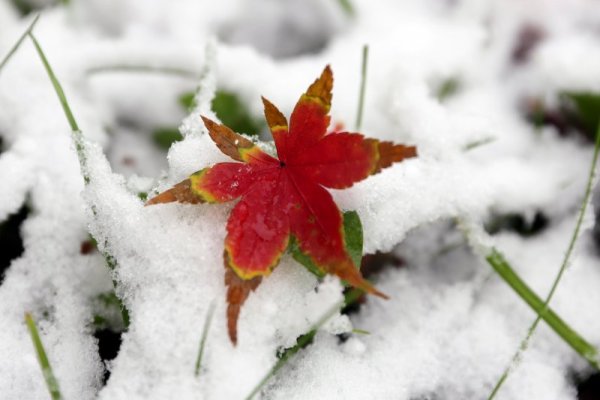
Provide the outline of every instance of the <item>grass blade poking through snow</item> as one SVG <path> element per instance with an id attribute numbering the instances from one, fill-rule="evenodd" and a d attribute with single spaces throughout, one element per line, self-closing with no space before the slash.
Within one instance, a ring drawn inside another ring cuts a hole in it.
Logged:
<path id="1" fill-rule="evenodd" d="M 83 145 L 83 139 L 81 131 L 72 112 L 63 89 L 55 75 L 38 41 L 30 30 L 28 34 L 41 60 L 58 97 L 66 118 L 67 119 L 72 131 L 72 135 L 75 145 L 77 154 L 80 164 L 81 171 L 85 184 L 89 183 L 89 178 L 86 160 Z"/>
<path id="2" fill-rule="evenodd" d="M 327 310 L 315 324 L 311 328 L 307 333 L 299 337 L 295 346 L 285 350 L 282 354 L 279 359 L 252 391 L 244 400 L 251 400 L 282 367 L 302 349 L 308 345 L 322 326 L 342 308 L 355 302 L 364 292 L 358 289 L 352 289 L 345 297 L 345 299 L 337 303 Z"/>
<path id="3" fill-rule="evenodd" d="M 42 343 L 35 323 L 30 313 L 25 313 L 25 321 L 31 337 L 45 381 L 52 399 L 57 400 L 61 399 L 61 395 L 58 382 L 54 375 L 50 364 Z"/>
<path id="4" fill-rule="evenodd" d="M 549 308 L 548 306 L 554 295 L 560 281 L 567 268 L 568 264 L 578 238 L 587 207 L 591 196 L 600 147 L 600 122 L 596 134 L 596 138 L 594 152 L 590 168 L 584 196 L 573 233 L 559 271 L 545 300 L 537 311 L 538 315 L 529 328 L 526 336 L 522 341 L 517 351 L 514 355 L 508 367 L 507 367 L 498 381 L 488 399 L 492 400 L 498 392 L 509 375 L 521 358 L 522 354 L 527 348 L 532 337 L 540 321 L 548 314 Z M 578 352 L 594 366 L 598 369 L 600 369 L 597 350 L 589 345 L 591 349 L 587 348 L 581 349 L 584 353 Z M 564 338 L 571 346 L 577 350 L 570 341 Z M 493 254 L 488 258 L 488 262 L 493 265 L 489 258 L 495 256 Z"/>
<path id="5" fill-rule="evenodd" d="M 598 363 L 598 353 L 595 347 L 590 344 L 571 328 L 534 292 L 527 285 L 516 273 L 504 257 L 498 250 L 492 248 L 492 252 L 486 258 L 487 261 L 502 278 L 506 282 L 513 288 L 522 299 L 536 311 L 538 318 L 542 319 L 567 343 L 579 354 L 594 366 L 600 369 Z"/>
<path id="6" fill-rule="evenodd" d="M 86 158 L 82 133 L 72 112 L 63 89 L 55 75 L 38 41 L 30 30 L 28 34 L 40 58 L 58 97 L 64 113 L 72 131 L 72 135 L 80 165 L 82 175 L 86 186 L 90 181 Z M 117 262 L 114 257 L 105 251 L 101 251 L 104 257 L 108 266 L 111 270 L 115 268 Z M 129 325 L 129 313 L 121 302 L 121 308 L 124 322 L 126 327 Z M 96 209 L 92 204 L 92 212 L 96 216 Z M 113 286 L 116 286 L 116 282 L 113 280 Z"/>
<path id="7" fill-rule="evenodd" d="M 28 34 L 34 45 L 47 73 L 58 97 L 66 117 L 75 136 L 81 136 L 81 132 L 72 112 L 69 105 L 64 92 L 51 67 L 39 43 L 31 31 L 29 31 Z M 79 154 L 79 148 L 78 150 L 78 156 Z"/>
<path id="8" fill-rule="evenodd" d="M 215 301 L 213 300 L 209 307 L 205 321 L 204 325 L 198 354 L 197 359 L 195 366 L 195 375 L 197 376 L 199 375 L 205 346 L 213 316 L 215 308 Z"/>
<path id="9" fill-rule="evenodd" d="M 4 67 L 16 52 L 19 48 L 27 36 L 28 36 L 35 26 L 38 20 L 39 20 L 40 14 L 37 14 L 26 30 L 17 41 L 2 60 L 0 63 L 0 73 Z"/>
<path id="10" fill-rule="evenodd" d="M 358 106 L 355 126 L 357 131 L 361 130 L 363 111 L 364 105 L 364 101 L 366 86 L 367 73 L 368 57 L 369 49 L 368 45 L 364 45 L 362 51 L 361 79 L 360 85 Z"/>

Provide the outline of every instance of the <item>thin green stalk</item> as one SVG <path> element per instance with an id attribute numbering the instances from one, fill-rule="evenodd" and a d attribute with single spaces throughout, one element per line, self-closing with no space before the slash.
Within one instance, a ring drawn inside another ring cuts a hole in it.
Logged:
<path id="1" fill-rule="evenodd" d="M 81 136 L 81 132 L 73 114 L 70 108 L 64 92 L 51 67 L 39 43 L 31 31 L 27 33 L 32 41 L 40 58 L 51 81 L 62 107 L 74 135 Z"/>
<path id="2" fill-rule="evenodd" d="M 469 151 L 484 145 L 494 142 L 497 139 L 493 137 L 488 137 L 482 139 L 467 143 L 463 148 L 463 151 Z"/>
<path id="3" fill-rule="evenodd" d="M 210 327 L 214 313 L 215 307 L 215 302 L 214 299 L 209 307 L 205 321 L 203 329 L 200 343 L 199 350 L 195 366 L 195 375 L 198 376 L 200 372 L 201 364 L 204 352 L 204 350 Z"/>
<path id="4" fill-rule="evenodd" d="M 359 96 L 359 100 L 356 121 L 355 125 L 356 127 L 356 131 L 360 131 L 362 124 L 364 101 L 366 86 L 367 73 L 368 57 L 369 49 L 368 45 L 364 45 L 362 51 L 361 81 L 360 84 Z"/>
<path id="5" fill-rule="evenodd" d="M 50 395 L 53 400 L 61 400 L 61 395 L 57 379 L 54 375 L 48 358 L 41 340 L 35 323 L 30 313 L 25 313 L 25 321 L 28 328 L 39 363 Z"/>
<path id="6" fill-rule="evenodd" d="M 567 267 L 579 235 L 585 214 L 592 192 L 595 173 L 600 147 L 600 123 L 596 133 L 596 139 L 594 152 L 589 172 L 584 196 L 575 227 L 559 271 L 545 300 L 536 310 L 538 315 L 527 331 L 527 335 L 522 341 L 519 347 L 489 396 L 487 400 L 492 400 L 497 394 L 509 375 L 521 358 L 522 354 L 527 348 L 532 337 L 541 319 L 546 320 L 546 316 L 550 314 L 549 304 L 553 297 L 560 281 Z M 571 332 L 563 332 L 567 337 L 563 336 L 558 330 L 557 333 L 581 355 L 589 361 L 596 369 L 600 369 L 598 358 L 598 351 L 578 336 L 572 336 L 576 333 L 571 330 Z M 494 258 L 494 253 L 487 258 L 491 265 L 490 257 Z"/>
<path id="7" fill-rule="evenodd" d="M 492 251 L 486 258 L 487 261 L 494 269 L 529 306 L 535 310 L 540 320 L 542 319 L 568 344 L 579 354 L 583 357 L 595 367 L 600 369 L 598 362 L 598 353 L 595 347 L 589 343 L 584 339 L 561 319 L 518 275 L 500 252 L 496 249 L 492 249 Z"/>
<path id="8" fill-rule="evenodd" d="M 60 103 L 66 118 L 72 130 L 72 135 L 80 165 L 82 175 L 87 186 L 90 180 L 84 146 L 83 136 L 78 124 L 72 112 L 63 89 L 48 61 L 38 41 L 30 30 L 28 35 L 32 41 L 58 97 Z M 114 257 L 105 251 L 101 251 L 104 257 L 108 266 L 111 270 L 115 268 L 117 262 Z M 129 312 L 121 302 L 122 317 L 127 328 L 129 324 Z M 96 208 L 92 204 L 92 212 L 96 216 Z M 113 279 L 113 285 L 116 289 L 116 283 Z"/>
<path id="9" fill-rule="evenodd" d="M 104 73 L 121 72 L 150 73 L 175 75 L 196 80 L 198 79 L 198 74 L 193 71 L 175 67 L 161 66 L 135 65 L 108 65 L 104 66 L 92 67 L 85 72 L 89 75 Z"/>
<path id="10" fill-rule="evenodd" d="M 355 15 L 355 10 L 350 0 L 338 0 L 338 2 L 343 11 L 349 16 L 352 17 Z"/>
<path id="11" fill-rule="evenodd" d="M 41 14 L 37 14 L 26 30 L 17 41 L 2 60 L 0 63 L 0 73 L 4 67 L 16 52 L 30 32 L 32 31 L 39 19 L 40 15 Z"/>
<path id="12" fill-rule="evenodd" d="M 344 299 L 334 305 L 324 313 L 321 317 L 311 328 L 307 333 L 299 337 L 295 346 L 286 350 L 279 359 L 255 387 L 245 399 L 246 400 L 251 400 L 265 385 L 288 361 L 311 342 L 319 329 L 334 315 L 342 308 L 355 302 L 364 292 L 358 289 L 352 289 Z"/>

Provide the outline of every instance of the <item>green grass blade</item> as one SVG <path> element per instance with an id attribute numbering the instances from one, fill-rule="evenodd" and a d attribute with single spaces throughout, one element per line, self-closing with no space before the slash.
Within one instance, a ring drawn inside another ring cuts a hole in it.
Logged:
<path id="1" fill-rule="evenodd" d="M 22 43 L 23 43 L 25 39 L 33 29 L 38 21 L 41 14 L 37 14 L 32 21 L 26 30 L 17 41 L 2 60 L 0 63 L 0 73 L 4 67 L 20 47 Z"/>
<path id="2" fill-rule="evenodd" d="M 54 400 L 58 400 L 62 398 L 57 380 L 53 373 L 52 369 L 47 356 L 41 340 L 35 323 L 30 313 L 25 313 L 25 321 L 29 331 L 37 357 L 51 397 Z"/>
<path id="3" fill-rule="evenodd" d="M 547 303 L 540 298 L 517 274 L 499 251 L 493 248 L 491 254 L 485 259 L 494 269 L 529 306 L 536 311 L 540 320 L 542 319 L 567 343 L 579 354 L 587 360 L 598 369 L 598 353 L 595 347 L 589 343 L 570 327 L 549 307 Z M 522 344 L 521 348 L 526 348 L 527 346 Z"/>
<path id="4" fill-rule="evenodd" d="M 245 399 L 246 400 L 251 400 L 285 364 L 303 348 L 311 342 L 319 329 L 336 313 L 345 306 L 351 304 L 357 300 L 364 292 L 358 289 L 353 289 L 348 294 L 345 299 L 337 303 L 327 310 L 311 328 L 307 333 L 299 337 L 295 346 L 286 350 L 281 357 L 260 381 Z"/>
<path id="5" fill-rule="evenodd" d="M 356 211 L 345 211 L 343 215 L 344 239 L 346 251 L 350 256 L 355 266 L 360 269 L 363 253 L 363 244 L 364 240 L 362 223 L 358 214 Z"/>
<path id="6" fill-rule="evenodd" d="M 208 334 L 214 313 L 215 307 L 215 302 L 214 299 L 209 307 L 205 321 L 202 334 L 200 343 L 199 350 L 195 366 L 195 375 L 198 376 L 200 372 L 205 346 L 207 340 Z"/>
<path id="7" fill-rule="evenodd" d="M 355 10 L 350 0 L 338 0 L 339 5 L 342 9 L 348 16 L 353 17 L 355 14 Z"/>
<path id="8" fill-rule="evenodd" d="M 35 37 L 32 32 L 27 32 L 32 41 L 48 75 L 51 81 L 70 126 L 73 132 L 77 132 L 78 135 L 81 136 L 81 132 L 69 105 L 64 92 L 49 63 L 39 43 Z"/>
<path id="9" fill-rule="evenodd" d="M 60 103 L 66 118 L 72 130 L 72 135 L 80 165 L 82 175 L 87 186 L 90 180 L 84 146 L 83 136 L 78 124 L 73 114 L 63 89 L 54 72 L 41 46 L 31 31 L 27 33 L 32 41 L 58 97 Z M 114 269 L 117 264 L 116 259 L 105 251 L 101 251 L 110 270 Z M 123 304 L 122 310 L 122 314 L 125 325 L 129 327 L 129 312 Z M 96 208 L 92 204 L 92 212 L 96 216 Z M 116 283 L 113 279 L 113 285 L 116 289 Z"/>
<path id="10" fill-rule="evenodd" d="M 527 348 L 532 337 L 540 321 L 543 319 L 576 351 L 583 357 L 591 363 L 596 369 L 600 369 L 598 358 L 598 350 L 585 341 L 571 329 L 567 330 L 558 330 L 548 322 L 547 318 L 550 314 L 549 304 L 553 297 L 560 281 L 567 268 L 568 264 L 578 238 L 587 207 L 591 196 L 600 147 L 600 123 L 596 133 L 595 146 L 583 200 L 573 233 L 559 271 L 545 300 L 534 308 L 538 315 L 529 328 L 526 336 L 522 341 L 518 349 L 512 358 L 510 364 L 504 371 L 487 400 L 493 400 L 497 394 L 509 375 L 521 358 L 522 354 Z M 488 257 L 488 261 L 496 269 L 492 262 L 501 261 L 494 252 Z M 509 264 L 504 261 L 507 266 Z M 526 298 L 522 296 L 526 302 Z"/>
<path id="11" fill-rule="evenodd" d="M 481 139 L 467 143 L 463 148 L 463 151 L 469 151 L 480 147 L 496 141 L 496 138 L 492 137 L 488 137 Z"/>
<path id="12" fill-rule="evenodd" d="M 355 122 L 356 131 L 360 131 L 362 125 L 364 102 L 365 92 L 366 88 L 367 70 L 369 49 L 368 45 L 364 45 L 362 51 L 361 79 L 360 86 L 359 95 L 359 99 L 357 112 L 356 123 Z"/>

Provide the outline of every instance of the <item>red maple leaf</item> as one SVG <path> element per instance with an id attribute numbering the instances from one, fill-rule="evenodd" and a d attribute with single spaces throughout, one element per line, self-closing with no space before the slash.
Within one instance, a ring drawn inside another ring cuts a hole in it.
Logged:
<path id="1" fill-rule="evenodd" d="M 416 156 L 416 148 L 367 138 L 357 133 L 340 132 L 326 133 L 331 119 L 328 115 L 331 103 L 333 80 L 331 69 L 328 65 L 321 75 L 301 97 L 293 110 L 289 124 L 283 114 L 271 103 L 263 98 L 266 119 L 275 142 L 278 159 L 264 152 L 252 142 L 223 125 L 202 117 L 209 134 L 220 150 L 238 162 L 224 162 L 198 171 L 185 180 L 150 200 L 147 205 L 177 201 L 185 203 L 220 203 L 240 199 L 229 216 L 225 241 L 224 262 L 226 270 L 228 332 L 233 344 L 237 342 L 237 321 L 241 307 L 249 295 L 273 269 L 288 246 L 290 236 L 294 236 L 300 249 L 324 272 L 336 275 L 352 286 L 382 297 L 387 297 L 365 280 L 346 251 L 342 215 L 326 188 L 340 189 L 347 188 L 388 166 L 403 159 Z"/>

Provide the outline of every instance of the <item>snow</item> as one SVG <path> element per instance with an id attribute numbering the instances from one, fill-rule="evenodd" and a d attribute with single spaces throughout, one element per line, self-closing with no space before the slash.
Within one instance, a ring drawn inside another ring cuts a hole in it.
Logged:
<path id="1" fill-rule="evenodd" d="M 318 332 L 313 343 L 281 369 L 259 395 L 262 399 L 485 398 L 514 353 L 535 315 L 486 264 L 482 256 L 492 246 L 499 248 L 527 283 L 543 297 L 557 272 L 573 230 L 592 155 L 591 145 L 574 136 L 563 137 L 552 127 L 535 128 L 524 119 L 519 106 L 530 95 L 554 102 L 561 91 L 599 91 L 600 52 L 597 45 L 598 7 L 583 0 L 487 1 L 352 1 L 354 16 L 348 15 L 336 2 L 255 0 L 201 1 L 72 1 L 68 6 L 49 5 L 34 31 L 65 90 L 82 131 L 90 185 L 84 184 L 68 124 L 32 45 L 27 41 L 0 73 L 0 133 L 4 149 L 0 156 L 0 222 L 27 204 L 32 210 L 21 228 L 25 252 L 11 263 L 0 284 L 0 397 L 8 399 L 46 399 L 47 390 L 24 324 L 23 313 L 32 311 L 65 399 L 243 399 L 277 361 L 277 352 L 294 345 L 344 295 L 339 279 L 328 277 L 321 282 L 287 255 L 244 304 L 238 325 L 239 345 L 232 346 L 226 332 L 222 254 L 225 225 L 232 204 L 168 204 L 145 207 L 138 194 L 160 192 L 202 168 L 227 159 L 209 138 L 198 115 L 216 118 L 209 105 L 217 88 L 235 92 L 258 118 L 263 94 L 288 115 L 302 92 L 329 63 L 335 75 L 332 120 L 354 130 L 362 44 L 369 43 L 370 54 L 363 129 L 368 136 L 416 145 L 420 156 L 393 166 L 345 191 L 331 191 L 341 209 L 358 211 L 364 227 L 364 252 L 392 251 L 406 263 L 376 276 L 376 287 L 391 296 L 389 302 L 370 297 L 357 314 L 333 316 Z M 530 347 L 500 393 L 498 399 L 577 399 L 572 376 L 590 374 L 591 368 L 542 323 Z M 551 307 L 592 344 L 600 347 L 600 274 L 597 251 L 590 233 L 594 217 L 590 207 L 580 241 Z M 93 319 L 100 311 L 98 296 L 111 292 L 113 285 L 131 317 L 117 357 L 105 366 L 99 355 Z M 489 237 L 481 227 L 493 215 L 515 212 L 529 217 L 539 210 L 550 219 L 549 227 L 529 239 L 507 231 Z M 5 2 L 0 4 L 0 54 L 5 54 L 30 22 Z M 541 27 L 546 35 L 523 65 L 509 62 L 519 30 L 527 23 Z M 151 142 L 154 129 L 179 126 L 184 138 L 165 153 Z M 193 374 L 201 335 L 211 304 L 216 305 L 199 377 Z M 110 70 L 110 66 L 184 69 L 183 74 Z M 196 107 L 188 113 L 177 104 L 178 95 L 196 89 Z M 448 78 L 459 81 L 457 92 L 440 101 L 435 93 Z M 100 251 L 82 255 L 80 247 L 92 234 Z M 107 268 L 102 252 L 116 260 L 114 271 Z M 106 367 L 112 372 L 107 384 L 101 381 Z M 272 152 L 272 144 L 259 144 Z"/>

